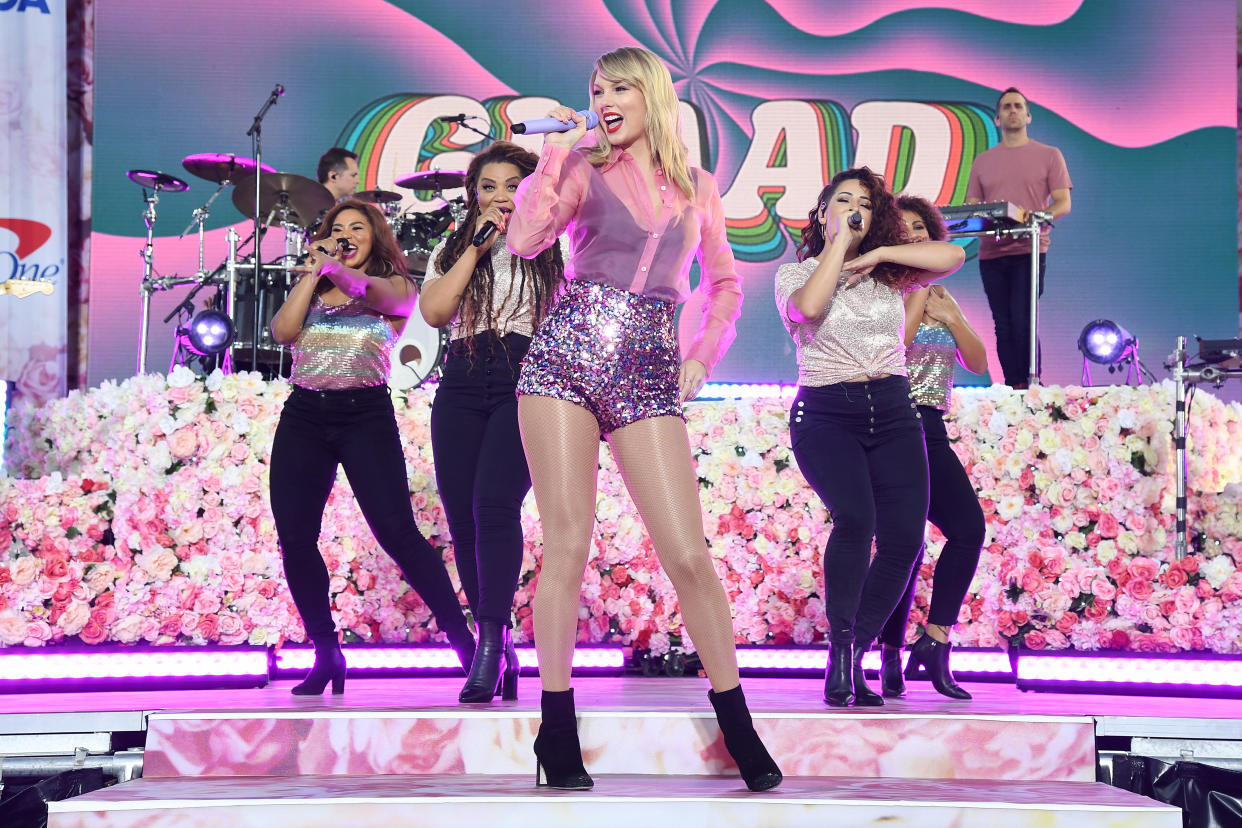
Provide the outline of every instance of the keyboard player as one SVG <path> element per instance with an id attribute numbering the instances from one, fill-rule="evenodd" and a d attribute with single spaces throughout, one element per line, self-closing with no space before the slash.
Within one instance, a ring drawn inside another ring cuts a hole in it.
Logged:
<path id="1" fill-rule="evenodd" d="M 1001 142 L 975 158 L 968 181 L 966 204 L 1007 201 L 1020 206 L 1019 221 L 1026 221 L 1026 211 L 1047 210 L 1055 220 L 1070 212 L 1072 184 L 1062 153 L 1055 147 L 1035 141 L 1027 135 L 1031 117 L 1027 99 L 1017 88 L 1009 87 L 998 98 L 995 121 L 1001 132 Z M 1016 388 L 1028 387 L 1031 277 L 1031 239 L 1026 237 L 981 238 L 978 258 L 981 276 L 994 320 L 997 356 L 1007 385 Z M 1040 234 L 1039 293 L 1043 292 L 1046 254 L 1051 237 L 1047 228 Z"/>

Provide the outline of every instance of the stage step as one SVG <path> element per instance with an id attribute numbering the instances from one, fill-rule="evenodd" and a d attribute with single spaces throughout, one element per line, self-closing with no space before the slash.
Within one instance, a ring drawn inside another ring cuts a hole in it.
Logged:
<path id="1" fill-rule="evenodd" d="M 306 774 L 522 774 L 530 770 L 538 721 L 537 699 L 472 706 L 454 705 L 393 708 L 390 694 L 387 706 L 366 706 L 364 695 L 305 700 L 285 707 L 152 713 L 148 720 L 144 777 L 251 776 L 296 776 Z M 757 690 L 750 701 L 756 728 L 787 777 L 879 777 L 937 779 L 950 778 L 1092 782 L 1096 777 L 1094 722 L 1090 716 L 996 714 L 969 704 L 934 701 L 895 702 L 878 709 L 831 709 L 813 695 L 807 698 L 786 691 L 776 696 Z M 593 774 L 721 775 L 734 771 L 700 680 L 669 680 L 645 680 L 659 695 L 648 700 L 600 683 L 578 696 L 579 729 L 586 765 Z"/>
<path id="2" fill-rule="evenodd" d="M 534 788 L 533 773 L 522 775 L 305 776 L 294 779 L 264 777 L 144 778 L 49 805 L 49 828 L 153 828 L 157 826 L 257 828 L 296 824 L 299 828 L 403 825 L 414 819 L 421 828 L 458 828 L 462 825 L 568 827 L 624 825 L 800 826 L 857 825 L 1071 828 L 1180 828 L 1182 815 L 1174 808 L 1100 783 L 800 777 L 787 779 L 777 790 L 751 795 L 736 776 L 597 775 L 593 791 L 569 792 Z"/>

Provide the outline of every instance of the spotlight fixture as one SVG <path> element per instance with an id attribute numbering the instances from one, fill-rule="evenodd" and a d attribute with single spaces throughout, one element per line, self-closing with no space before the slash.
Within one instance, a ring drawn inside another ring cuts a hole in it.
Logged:
<path id="1" fill-rule="evenodd" d="M 1124 366 L 1127 372 L 1126 384 L 1135 384 L 1141 380 L 1145 370 L 1138 356 L 1139 339 L 1115 321 L 1101 318 L 1090 322 L 1082 329 L 1076 345 L 1083 356 L 1082 386 L 1092 385 L 1090 363 L 1108 366 L 1110 373 L 1121 370 Z"/>
<path id="2" fill-rule="evenodd" d="M 234 339 L 235 331 L 232 321 L 222 312 L 210 308 L 198 312 L 190 321 L 188 326 L 178 330 L 179 336 L 183 337 L 186 348 L 198 356 L 210 356 L 221 352 L 228 348 Z"/>

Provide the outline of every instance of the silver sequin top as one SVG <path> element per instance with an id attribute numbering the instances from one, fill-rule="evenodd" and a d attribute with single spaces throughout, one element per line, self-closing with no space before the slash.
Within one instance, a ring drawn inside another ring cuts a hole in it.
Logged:
<path id="1" fill-rule="evenodd" d="M 809 280 L 819 263 L 814 257 L 803 262 L 783 264 L 777 271 L 775 289 L 778 312 L 796 346 L 800 385 L 813 387 L 829 385 L 863 376 L 889 375 L 906 375 L 903 295 L 897 290 L 865 276 L 852 286 L 846 286 L 849 271 L 842 271 L 838 285 L 824 313 L 817 319 L 804 323 L 794 322 L 786 315 L 789 298 Z"/>
<path id="2" fill-rule="evenodd" d="M 503 234 L 493 242 L 491 249 L 494 278 L 493 293 L 493 305 L 498 326 L 496 331 L 499 336 L 516 333 L 529 337 L 534 335 L 532 297 L 529 284 L 523 282 L 521 275 L 516 269 L 521 260 L 509 251 Z M 480 318 L 472 332 L 466 330 L 458 313 L 451 323 L 451 340 L 457 340 L 488 331 L 485 318 Z M 447 243 L 447 239 L 438 244 L 430 255 L 424 286 L 445 275 L 438 268 L 438 260 Z M 563 261 L 568 262 L 570 257 L 568 239 L 563 234 L 559 239 Z"/>
<path id="3" fill-rule="evenodd" d="M 355 298 L 340 305 L 326 305 L 318 294 L 313 298 L 300 334 L 292 347 L 293 363 L 290 383 L 310 390 L 330 390 L 368 387 L 387 384 L 390 372 L 390 351 L 399 336 L 384 316 Z"/>
<path id="4" fill-rule="evenodd" d="M 917 404 L 948 411 L 951 403 L 957 350 L 956 341 L 949 328 L 942 323 L 924 323 L 920 324 L 913 341 L 907 349 L 907 368 L 913 398 Z"/>

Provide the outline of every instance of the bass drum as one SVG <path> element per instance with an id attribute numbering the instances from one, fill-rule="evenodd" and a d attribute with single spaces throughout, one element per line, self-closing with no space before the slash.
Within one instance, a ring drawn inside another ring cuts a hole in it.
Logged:
<path id="1" fill-rule="evenodd" d="M 423 319 L 420 308 L 415 306 L 391 352 L 391 363 L 389 387 L 394 390 L 411 390 L 438 376 L 447 352 L 450 335 L 448 327 L 436 330 Z"/>

